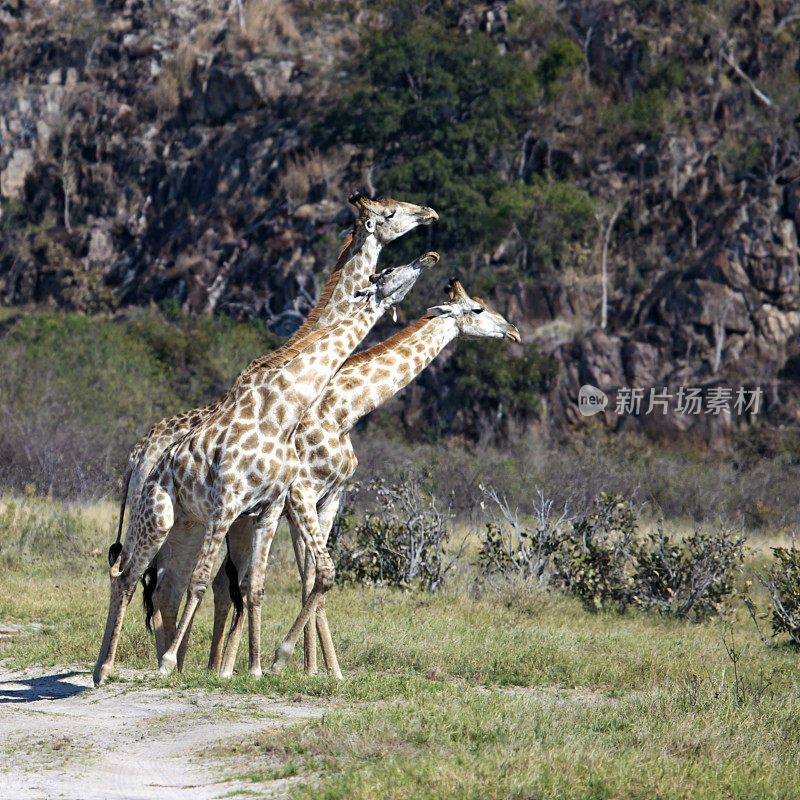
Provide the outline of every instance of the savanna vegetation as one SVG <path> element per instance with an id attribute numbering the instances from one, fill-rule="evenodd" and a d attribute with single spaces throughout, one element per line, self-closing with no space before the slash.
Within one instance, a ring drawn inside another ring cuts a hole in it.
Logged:
<path id="1" fill-rule="evenodd" d="M 695 622 L 654 611 L 589 609 L 569 593 L 520 577 L 487 581 L 478 574 L 480 535 L 473 532 L 459 565 L 434 593 L 399 589 L 376 582 L 334 588 L 328 595 L 328 614 L 346 678 L 342 683 L 302 674 L 299 653 L 287 673 L 255 680 L 245 676 L 246 660 L 241 652 L 237 675 L 228 683 L 208 675 L 204 669 L 210 633 L 210 602 L 203 606 L 193 632 L 186 672 L 167 679 L 168 686 L 312 698 L 327 709 L 322 719 L 210 748 L 203 754 L 210 764 L 237 764 L 257 795 L 268 792 L 272 781 L 294 775 L 291 797 L 512 797 L 605 798 L 683 797 L 792 798 L 798 794 L 798 651 L 784 632 L 771 638 L 770 599 L 756 579 L 775 565 L 768 547 L 789 545 L 783 536 L 752 537 L 724 611 Z M 97 598 L 107 595 L 105 551 L 115 509 L 110 504 L 88 507 L 65 506 L 30 493 L 0 505 L 1 618 L 24 632 L 0 644 L 0 657 L 12 664 L 75 664 L 88 669 L 95 655 L 105 610 Z M 267 587 L 263 639 L 266 652 L 280 639 L 298 601 L 299 589 L 286 532 L 281 530 Z M 153 639 L 145 631 L 140 607 L 133 603 L 120 645 L 120 666 L 154 670 Z M 141 683 L 163 685 L 156 677 L 127 678 L 132 688 Z M 748 597 L 758 628 L 742 598 Z M 641 520 L 645 535 L 653 528 Z M 684 531 L 669 529 L 682 540 Z"/>

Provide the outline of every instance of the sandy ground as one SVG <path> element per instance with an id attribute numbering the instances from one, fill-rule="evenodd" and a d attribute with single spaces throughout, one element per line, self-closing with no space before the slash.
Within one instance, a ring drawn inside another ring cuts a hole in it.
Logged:
<path id="1" fill-rule="evenodd" d="M 90 672 L 66 668 L 14 671 L 0 663 L 0 799 L 5 800 L 182 800 L 208 800 L 256 789 L 259 796 L 280 797 L 289 789 L 289 780 L 249 785 L 225 776 L 270 766 L 264 761 L 257 764 L 240 760 L 199 758 L 198 753 L 222 742 L 323 715 L 324 708 L 307 703 L 272 699 L 258 695 L 236 695 L 205 691 L 146 688 L 116 682 L 93 690 Z M 138 674 L 122 670 L 122 677 Z"/>

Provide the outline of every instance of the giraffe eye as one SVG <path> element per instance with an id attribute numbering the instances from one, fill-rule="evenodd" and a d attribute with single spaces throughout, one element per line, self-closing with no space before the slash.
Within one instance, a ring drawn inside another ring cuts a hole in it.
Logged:
<path id="1" fill-rule="evenodd" d="M 484 309 L 482 308 L 477 308 L 472 310 L 474 314 L 479 314 L 483 313 Z"/>
<path id="2" fill-rule="evenodd" d="M 390 219 L 394 217 L 396 213 L 396 210 L 392 209 L 392 210 L 385 212 L 385 217 L 386 219 Z"/>

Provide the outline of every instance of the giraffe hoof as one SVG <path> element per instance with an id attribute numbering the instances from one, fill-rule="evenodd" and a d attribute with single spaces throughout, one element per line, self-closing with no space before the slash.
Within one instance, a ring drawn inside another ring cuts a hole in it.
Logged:
<path id="1" fill-rule="evenodd" d="M 233 674 L 233 668 L 227 669 L 227 668 L 219 671 L 219 675 L 221 678 L 228 679 L 232 678 Z"/>
<path id="2" fill-rule="evenodd" d="M 113 670 L 109 665 L 98 665 L 95 669 L 93 675 L 93 682 L 95 687 L 101 686 L 106 680 Z"/>
<path id="3" fill-rule="evenodd" d="M 252 676 L 256 678 L 261 678 L 263 674 L 261 667 L 250 668 L 249 673 Z"/>
<path id="4" fill-rule="evenodd" d="M 168 676 L 175 669 L 177 662 L 177 657 L 166 652 L 161 659 L 159 670 L 159 674 L 164 677 Z"/>
<path id="5" fill-rule="evenodd" d="M 271 674 L 280 673 L 286 666 L 290 657 L 292 656 L 295 647 L 282 643 L 277 649 L 273 663 L 270 669 Z"/>

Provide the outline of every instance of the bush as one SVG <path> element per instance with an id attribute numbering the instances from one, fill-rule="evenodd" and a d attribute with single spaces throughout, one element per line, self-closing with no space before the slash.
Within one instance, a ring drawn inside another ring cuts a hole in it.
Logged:
<path id="1" fill-rule="evenodd" d="M 696 532 L 681 540 L 672 538 L 661 530 L 644 538 L 638 534 L 636 516 L 630 503 L 617 496 L 602 494 L 594 500 L 590 513 L 571 521 L 565 513 L 554 521 L 552 514 L 552 501 L 546 501 L 541 493 L 535 506 L 536 530 L 525 529 L 505 502 L 492 489 L 486 494 L 500 511 L 487 524 L 478 562 L 481 575 L 489 576 L 535 578 L 538 584 L 561 588 L 578 597 L 589 611 L 611 608 L 622 612 L 630 605 L 681 618 L 693 613 L 696 621 L 724 612 L 726 598 L 734 592 L 734 576 L 743 563 L 744 538 L 724 529 L 712 534 Z"/>
<path id="2" fill-rule="evenodd" d="M 329 539 L 329 547 L 335 564 L 337 580 L 341 583 L 379 583 L 405 588 L 416 586 L 426 591 L 435 592 L 455 563 L 457 556 L 444 565 L 444 548 L 452 533 L 450 512 L 439 512 L 435 497 L 425 490 L 417 478 L 407 478 L 396 483 L 386 484 L 379 479 L 368 487 L 374 492 L 377 509 L 370 511 L 362 521 L 355 521 L 351 506 L 340 518 Z"/>
<path id="3" fill-rule="evenodd" d="M 585 62 L 585 58 L 582 49 L 570 39 L 556 38 L 549 43 L 545 54 L 539 62 L 536 71 L 537 76 L 544 87 L 547 96 L 552 97 L 555 93 L 555 88 L 561 80 L 563 76 Z"/>
<path id="4" fill-rule="evenodd" d="M 439 223 L 427 234 L 433 237 L 429 245 L 438 249 L 464 248 L 505 235 L 515 220 L 503 220 L 504 230 L 496 231 L 490 205 L 493 193 L 506 183 L 498 167 L 518 151 L 522 129 L 540 92 L 534 71 L 518 53 L 500 54 L 493 40 L 482 32 L 466 33 L 429 16 L 376 33 L 352 70 L 354 78 L 363 82 L 363 87 L 343 98 L 318 127 L 317 134 L 326 145 L 348 143 L 367 147 L 382 155 L 381 191 L 448 210 Z"/>
<path id="5" fill-rule="evenodd" d="M 452 377 L 453 389 L 449 396 L 444 398 L 444 406 L 437 415 L 437 421 L 446 421 L 453 429 L 468 430 L 477 438 L 485 431 L 504 432 L 506 419 L 528 420 L 539 415 L 541 411 L 540 395 L 547 390 L 557 376 L 558 364 L 553 358 L 543 355 L 534 344 L 526 345 L 520 358 L 513 353 L 506 342 L 462 340 L 458 342 L 447 368 Z"/>
<path id="6" fill-rule="evenodd" d="M 636 559 L 638 546 L 636 517 L 630 504 L 617 497 L 603 493 L 594 502 L 590 513 L 573 523 L 571 536 L 565 539 L 554 555 L 554 563 L 560 581 L 569 592 L 580 598 L 585 607 L 591 610 L 604 609 L 610 607 L 623 611 L 632 599 L 636 573 Z"/>
<path id="7" fill-rule="evenodd" d="M 552 556 L 564 541 L 568 521 L 566 509 L 557 519 L 553 514 L 553 501 L 546 499 L 540 491 L 534 505 L 535 527 L 531 529 L 521 524 L 517 510 L 511 511 L 507 499 L 499 496 L 493 488 L 481 486 L 484 496 L 489 502 L 491 519 L 485 523 L 486 530 L 477 559 L 477 567 L 481 576 L 490 579 L 497 577 L 508 579 L 519 577 L 525 580 L 535 580 L 539 586 L 548 585 L 553 579 Z"/>
<path id="8" fill-rule="evenodd" d="M 788 633 L 794 643 L 800 645 L 800 552 L 793 543 L 791 548 L 772 548 L 773 553 L 778 562 L 770 568 L 766 575 L 758 575 L 758 579 L 768 592 L 772 608 L 772 623 L 773 635 Z"/>
<path id="9" fill-rule="evenodd" d="M 717 533 L 706 534 L 695 532 L 682 541 L 675 541 L 660 529 L 650 536 L 649 547 L 642 548 L 637 555 L 637 571 L 632 601 L 642 609 L 651 609 L 681 618 L 693 613 L 696 619 L 704 619 L 724 611 L 726 598 L 734 592 L 733 581 L 737 570 L 741 568 L 744 556 L 744 538 L 724 528 Z"/>
<path id="10" fill-rule="evenodd" d="M 129 448 L 157 418 L 204 403 L 226 390 L 251 359 L 274 348 L 274 340 L 261 323 L 238 325 L 227 318 L 190 319 L 172 306 L 163 311 L 140 313 L 120 322 L 73 313 L 30 313 L 11 323 L 9 332 L 0 339 L 0 484 L 19 490 L 32 483 L 40 494 L 88 499 L 113 489 Z"/>

